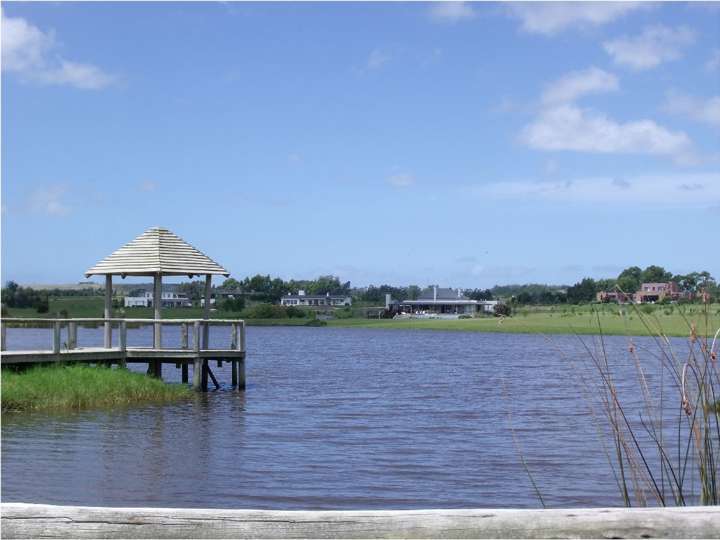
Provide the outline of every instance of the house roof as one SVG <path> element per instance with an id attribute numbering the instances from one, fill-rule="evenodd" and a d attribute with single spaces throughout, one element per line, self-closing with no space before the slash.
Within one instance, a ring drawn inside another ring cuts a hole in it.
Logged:
<path id="1" fill-rule="evenodd" d="M 421 292 L 417 300 L 432 300 L 437 299 L 438 301 L 443 300 L 451 300 L 456 301 L 460 300 L 464 301 L 468 301 L 469 299 L 463 295 L 459 289 L 445 288 L 437 287 L 437 295 L 435 298 L 434 287 L 428 287 Z"/>
<path id="2" fill-rule="evenodd" d="M 142 234 L 107 257 L 85 272 L 85 276 L 114 274 L 127 275 L 153 275 L 159 273 L 163 275 L 204 275 L 211 274 L 229 276 L 229 272 L 204 254 L 167 229 L 159 227 L 153 227 Z"/>

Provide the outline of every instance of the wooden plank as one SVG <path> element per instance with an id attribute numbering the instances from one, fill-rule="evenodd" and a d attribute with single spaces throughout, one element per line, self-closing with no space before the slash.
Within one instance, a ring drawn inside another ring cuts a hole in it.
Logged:
<path id="1" fill-rule="evenodd" d="M 114 508 L 59 506 L 17 503 L 2 503 L 2 538 L 14 539 L 37 538 L 259 538 L 336 538 L 343 539 L 366 538 L 515 538 L 677 538 L 681 539 L 716 538 L 720 537 L 720 507 L 558 509 L 473 509 L 294 511 L 158 508 Z"/>

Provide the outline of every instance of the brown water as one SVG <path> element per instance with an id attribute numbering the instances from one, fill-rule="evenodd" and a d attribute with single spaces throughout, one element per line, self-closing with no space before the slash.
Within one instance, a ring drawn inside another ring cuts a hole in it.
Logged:
<path id="1" fill-rule="evenodd" d="M 558 507 L 619 505 L 621 500 L 578 385 L 578 378 L 556 347 L 578 361 L 588 357 L 575 336 L 555 336 L 551 343 L 535 335 L 327 328 L 249 327 L 248 332 L 247 390 L 241 393 L 226 387 L 180 404 L 64 414 L 5 414 L 2 426 L 2 500 L 86 505 L 301 509 L 539 507 L 508 426 L 513 425 L 527 463 L 548 505 Z M 634 371 L 627 358 L 627 338 L 605 338 L 610 357 L 618 364 L 621 385 L 634 379 Z M 9 330 L 9 348 L 49 347 L 49 330 Z M 100 330 L 80 330 L 80 344 L 101 343 Z M 130 331 L 129 343 L 150 343 L 149 330 Z M 628 391 L 629 411 L 636 416 L 640 406 L 635 393 Z M 165 365 L 164 378 L 178 381 L 180 371 Z M 228 365 L 214 370 L 220 381 L 230 381 Z M 651 345 L 649 338 L 635 338 L 640 348 Z M 676 340 L 678 349 L 688 348 L 682 340 Z M 217 333 L 213 339 L 224 340 L 229 337 Z"/>

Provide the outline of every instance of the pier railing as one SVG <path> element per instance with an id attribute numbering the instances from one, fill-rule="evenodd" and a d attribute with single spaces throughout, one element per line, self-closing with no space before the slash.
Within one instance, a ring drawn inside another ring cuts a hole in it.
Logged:
<path id="1" fill-rule="evenodd" d="M 217 388 L 221 387 L 209 366 L 209 360 L 216 360 L 219 368 L 225 360 L 231 364 L 232 385 L 240 389 L 245 389 L 246 328 L 244 320 L 228 319 L 165 319 L 103 318 L 2 318 L 0 322 L 0 347 L 2 351 L 1 364 L 6 365 L 24 365 L 55 362 L 83 362 L 125 365 L 129 362 L 148 363 L 148 373 L 157 377 L 162 377 L 162 363 L 170 363 L 182 369 L 182 382 L 188 382 L 188 365 L 194 365 L 193 386 L 206 391 L 208 375 Z M 52 348 L 37 350 L 7 350 L 7 329 L 8 327 L 47 328 L 52 330 Z M 78 342 L 78 327 L 104 327 L 103 345 L 80 346 Z M 128 346 L 128 329 L 153 326 L 153 346 Z M 213 347 L 210 339 L 210 326 L 230 326 L 230 341 L 227 346 Z M 173 346 L 162 345 L 162 328 L 168 326 L 180 326 L 180 342 Z M 117 346 L 113 346 L 112 335 L 115 328 L 119 330 Z M 63 334 L 67 338 L 63 343 Z"/>
<path id="2" fill-rule="evenodd" d="M 129 349 L 138 350 L 148 349 L 153 350 L 193 350 L 198 352 L 221 351 L 227 350 L 245 352 L 245 321 L 234 319 L 177 319 L 101 318 L 1 318 L 0 325 L 1 340 L 0 346 L 2 350 L 6 351 L 8 327 L 42 328 L 52 328 L 53 342 L 52 352 L 59 353 L 64 350 L 69 351 L 81 348 L 78 344 L 78 327 L 108 325 L 119 330 L 118 347 L 105 343 L 104 347 L 92 347 L 124 351 Z M 138 328 L 143 326 L 154 326 L 154 333 L 166 326 L 180 326 L 180 342 L 177 347 L 127 347 L 127 328 Z M 227 347 L 211 349 L 209 339 L 209 326 L 231 326 L 230 342 Z M 66 330 L 66 342 L 62 341 L 62 329 Z"/>

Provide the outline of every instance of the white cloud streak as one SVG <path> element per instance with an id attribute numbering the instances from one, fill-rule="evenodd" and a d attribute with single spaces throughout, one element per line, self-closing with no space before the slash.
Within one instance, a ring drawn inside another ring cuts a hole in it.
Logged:
<path id="1" fill-rule="evenodd" d="M 444 1 L 433 4 L 429 11 L 429 15 L 432 20 L 443 23 L 453 23 L 474 18 L 476 14 L 473 8 L 469 3 L 465 2 Z"/>
<path id="2" fill-rule="evenodd" d="M 679 160 L 686 158 L 690 152 L 692 142 L 684 132 L 673 132 L 648 119 L 623 123 L 611 119 L 607 115 L 571 104 L 566 104 L 543 110 L 537 118 L 523 129 L 519 138 L 531 148 L 542 150 L 565 150 L 595 153 L 620 154 L 643 154 L 671 156 Z"/>
<path id="3" fill-rule="evenodd" d="M 81 89 L 101 89 L 115 82 L 115 77 L 106 73 L 96 66 L 67 60 L 58 56 L 56 52 L 58 48 L 53 31 L 45 33 L 22 18 L 8 17 L 2 11 L 2 70 L 19 75 L 23 80 L 46 85 L 66 85 Z"/>
<path id="4" fill-rule="evenodd" d="M 406 173 L 396 173 L 387 178 L 387 182 L 391 185 L 397 188 L 407 188 L 415 184 L 415 178 L 412 174 Z"/>
<path id="5" fill-rule="evenodd" d="M 368 70 L 376 70 L 381 68 L 389 62 L 392 58 L 390 54 L 382 49 L 376 48 L 370 54 L 367 61 L 366 66 Z"/>
<path id="6" fill-rule="evenodd" d="M 615 63 L 636 70 L 644 70 L 653 68 L 665 62 L 676 60 L 682 57 L 682 50 L 695 42 L 695 33 L 687 27 L 672 28 L 661 25 L 646 27 L 639 36 L 631 37 L 627 36 L 604 42 L 603 46 L 605 50 L 612 58 Z"/>
<path id="7" fill-rule="evenodd" d="M 64 201 L 64 197 L 67 190 L 62 186 L 50 186 L 48 187 L 40 187 L 34 190 L 30 196 L 30 207 L 33 212 L 54 217 L 63 217 L 71 213 L 71 209 Z"/>
<path id="8" fill-rule="evenodd" d="M 547 105 L 571 102 L 582 96 L 589 94 L 605 93 L 617 91 L 619 87 L 618 80 L 616 76 L 601 69 L 594 67 L 585 70 L 572 72 L 567 74 L 545 88 L 542 98 L 543 104 Z"/>
<path id="9" fill-rule="evenodd" d="M 641 2 L 520 2 L 508 4 L 507 8 L 510 15 L 520 20 L 522 30 L 529 33 L 534 33 L 549 36 L 554 35 L 566 29 L 577 28 L 596 27 L 607 24 L 635 10 L 649 6 Z"/>
<path id="10" fill-rule="evenodd" d="M 720 96 L 715 96 L 708 98 L 700 98 L 688 95 L 670 93 L 666 98 L 665 109 L 669 112 L 685 116 L 695 121 L 711 125 L 711 126 L 720 127 Z"/>
<path id="11" fill-rule="evenodd" d="M 560 203 L 576 203 L 626 205 L 636 207 L 648 206 L 705 208 L 710 204 L 720 200 L 720 173 L 699 173 L 695 174 L 647 175 L 628 178 L 601 177 L 574 179 L 563 181 L 527 181 L 501 182 L 472 187 L 471 191 L 474 195 L 486 198 L 555 202 Z"/>

